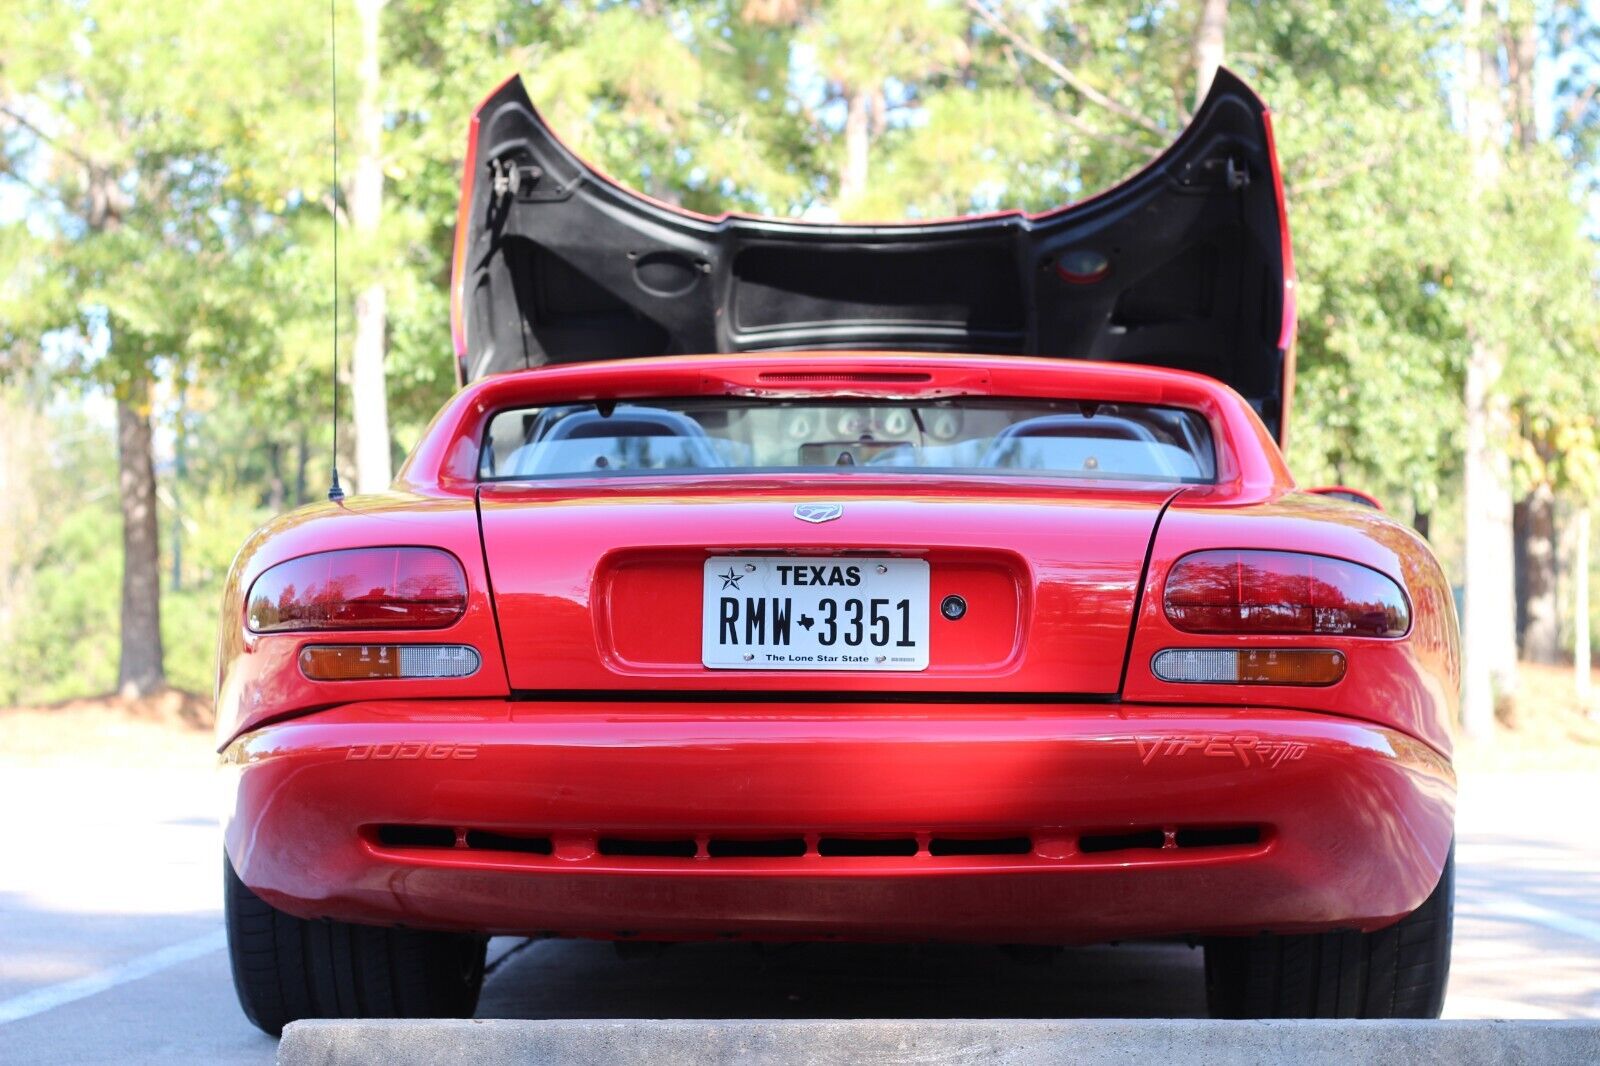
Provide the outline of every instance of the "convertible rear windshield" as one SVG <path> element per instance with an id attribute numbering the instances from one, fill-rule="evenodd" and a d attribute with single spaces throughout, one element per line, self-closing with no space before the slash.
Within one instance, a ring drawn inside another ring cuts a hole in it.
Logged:
<path id="1" fill-rule="evenodd" d="M 1208 423 L 1198 412 L 1177 408 L 1119 403 L 961 398 L 945 400 L 779 400 L 740 397 L 565 404 L 504 410 L 492 417 L 480 457 L 482 480 L 517 480 L 571 477 L 871 471 L 1203 483 L 1215 480 L 1215 458 Z"/>

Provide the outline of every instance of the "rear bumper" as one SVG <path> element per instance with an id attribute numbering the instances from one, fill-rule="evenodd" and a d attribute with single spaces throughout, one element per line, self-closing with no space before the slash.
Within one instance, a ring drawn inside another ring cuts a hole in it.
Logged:
<path id="1" fill-rule="evenodd" d="M 1453 833 L 1454 773 L 1434 750 L 1398 732 L 1330 716 L 1283 711 L 1119 706 L 564 704 L 429 701 L 354 704 L 252 732 L 226 750 L 223 768 L 236 779 L 225 842 L 241 879 L 270 903 L 303 917 L 515 934 L 547 933 L 668 939 L 711 937 L 1083 942 L 1132 937 L 1380 927 L 1415 909 L 1435 886 Z"/>

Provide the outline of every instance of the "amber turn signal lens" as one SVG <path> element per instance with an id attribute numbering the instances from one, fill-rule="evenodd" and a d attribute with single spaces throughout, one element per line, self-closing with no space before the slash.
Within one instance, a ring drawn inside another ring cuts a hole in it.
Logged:
<path id="1" fill-rule="evenodd" d="M 1343 678 L 1346 668 L 1346 656 L 1340 651 L 1315 649 L 1164 649 L 1152 659 L 1151 670 L 1162 681 L 1181 683 L 1302 685 L 1332 685 Z"/>
<path id="2" fill-rule="evenodd" d="M 476 673 L 481 660 L 475 649 L 464 645 L 312 645 L 302 649 L 299 658 L 302 672 L 308 679 L 326 681 L 414 678 L 460 678 Z"/>

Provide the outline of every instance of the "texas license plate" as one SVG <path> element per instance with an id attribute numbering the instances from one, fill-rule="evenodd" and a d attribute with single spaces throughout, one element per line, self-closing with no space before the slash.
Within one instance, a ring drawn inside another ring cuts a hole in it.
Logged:
<path id="1" fill-rule="evenodd" d="M 705 561 L 702 625 L 702 664 L 709 668 L 736 669 L 919 671 L 928 668 L 929 608 L 929 565 L 920 559 L 781 556 L 716 556 Z"/>

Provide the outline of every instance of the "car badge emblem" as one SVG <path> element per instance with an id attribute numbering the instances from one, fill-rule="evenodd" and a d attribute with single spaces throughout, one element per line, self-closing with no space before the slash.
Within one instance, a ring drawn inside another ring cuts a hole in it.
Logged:
<path id="1" fill-rule="evenodd" d="M 842 516 L 843 510 L 842 504 L 832 503 L 825 504 L 804 504 L 796 505 L 793 512 L 796 518 L 809 523 L 817 524 L 837 519 Z"/>

